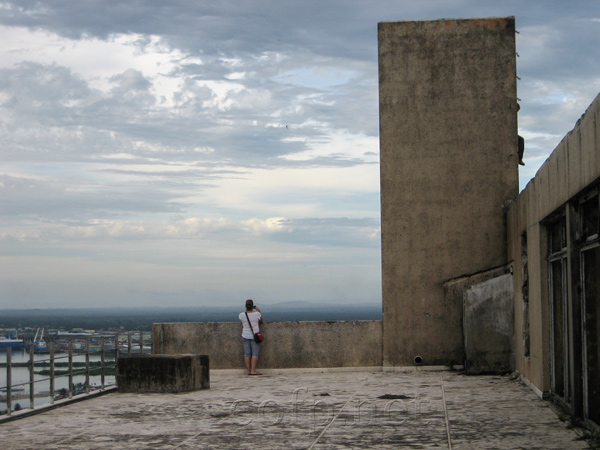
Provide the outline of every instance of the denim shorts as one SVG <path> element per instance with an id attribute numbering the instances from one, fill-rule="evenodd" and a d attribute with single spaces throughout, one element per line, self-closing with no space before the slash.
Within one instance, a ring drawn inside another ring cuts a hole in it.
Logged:
<path id="1" fill-rule="evenodd" d="M 250 339 L 242 338 L 243 342 L 244 350 L 244 356 L 247 357 L 258 357 L 259 353 L 259 344 L 254 341 L 254 339 Z"/>

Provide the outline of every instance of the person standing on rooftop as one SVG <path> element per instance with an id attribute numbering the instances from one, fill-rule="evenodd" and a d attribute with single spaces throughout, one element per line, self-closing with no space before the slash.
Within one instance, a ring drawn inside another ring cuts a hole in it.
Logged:
<path id="1" fill-rule="evenodd" d="M 244 357 L 245 365 L 248 371 L 248 375 L 263 375 L 260 373 L 256 372 L 256 368 L 258 360 L 259 350 L 259 344 L 254 341 L 254 333 L 259 333 L 259 324 L 263 322 L 263 317 L 260 308 L 254 304 L 253 299 L 248 299 L 245 304 L 246 310 L 238 315 L 242 325 L 242 336 L 244 352 Z"/>

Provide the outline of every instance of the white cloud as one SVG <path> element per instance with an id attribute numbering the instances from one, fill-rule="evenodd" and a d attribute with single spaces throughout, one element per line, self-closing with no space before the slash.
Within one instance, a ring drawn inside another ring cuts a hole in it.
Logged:
<path id="1" fill-rule="evenodd" d="M 110 80 L 115 73 L 122 73 L 133 67 L 140 71 L 146 76 L 153 79 L 159 95 L 170 95 L 174 90 L 173 83 L 169 83 L 166 75 L 175 69 L 186 56 L 181 51 L 167 47 L 158 36 L 144 36 L 137 34 L 121 34 L 111 35 L 107 40 L 93 37 L 85 37 L 78 39 L 70 39 L 45 30 L 20 27 L 0 26 L 0 34 L 4 37 L 0 42 L 0 67 L 9 68 L 23 61 L 35 61 L 39 63 L 49 65 L 53 64 L 70 69 L 74 73 L 86 80 L 92 88 L 107 92 L 115 85 Z M 195 58 L 196 64 L 201 60 Z"/>
<path id="2" fill-rule="evenodd" d="M 247 169 L 245 173 L 239 177 L 213 181 L 213 186 L 207 187 L 199 201 L 217 205 L 221 209 L 238 211 L 238 214 L 251 214 L 257 210 L 268 216 L 282 215 L 291 218 L 316 217 L 330 217 L 332 213 L 346 217 L 379 217 L 379 203 L 352 202 L 352 197 L 371 196 L 372 201 L 377 201 L 379 193 L 379 166 L 375 164 L 366 164 L 333 169 L 325 167 L 265 169 Z"/>
<path id="3" fill-rule="evenodd" d="M 340 130 L 331 134 L 328 138 L 315 142 L 307 142 L 307 150 L 282 156 L 283 159 L 295 161 L 307 161 L 322 158 L 333 157 L 342 159 L 353 160 L 370 163 L 378 163 L 379 159 L 379 139 L 376 137 L 366 136 L 362 133 L 356 134 L 351 134 L 345 130 Z M 289 140 L 293 141 L 294 137 Z"/>

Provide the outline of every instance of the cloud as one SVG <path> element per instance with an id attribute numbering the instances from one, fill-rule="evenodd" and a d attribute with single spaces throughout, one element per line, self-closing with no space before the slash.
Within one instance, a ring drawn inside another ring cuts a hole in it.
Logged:
<path id="1" fill-rule="evenodd" d="M 27 227 L 11 230 L 7 229 L 0 236 L 0 241 L 28 243 L 39 248 L 46 247 L 48 241 L 53 246 L 61 242 L 78 241 L 86 241 L 93 244 L 102 241 L 107 242 L 113 240 L 157 241 L 174 239 L 179 240 L 211 239 L 215 241 L 225 241 L 270 240 L 309 245 L 343 245 L 356 248 L 379 246 L 379 222 L 375 219 L 351 219 L 345 218 L 323 219 L 287 219 L 283 217 L 277 217 L 262 219 L 254 218 L 233 222 L 224 217 L 182 217 L 165 221 L 103 220 L 93 219 L 85 221 L 77 221 L 65 219 L 47 223 L 28 230 Z"/>
<path id="2" fill-rule="evenodd" d="M 15 177 L 8 175 L 0 175 L 0 194 L 4 199 L 0 216 L 6 220 L 29 220 L 33 218 L 53 220 L 59 219 L 70 220 L 87 220 L 91 218 L 153 213 L 175 213 L 181 211 L 182 205 L 176 201 L 175 195 L 157 185 L 135 185 L 127 187 L 106 184 L 99 186 L 78 183 L 73 180 L 55 180 Z"/>
<path id="3" fill-rule="evenodd" d="M 211 148 L 211 154 L 205 154 L 203 159 L 214 162 L 235 161 L 239 163 L 271 167 L 290 165 L 293 158 L 276 159 L 338 138 L 329 129 L 330 107 L 338 93 L 307 91 L 292 87 L 269 89 L 265 86 L 255 86 L 250 78 L 245 86 L 237 82 L 218 80 L 197 80 L 192 74 L 179 79 L 176 90 L 158 97 L 156 85 L 139 70 L 129 69 L 108 78 L 113 87 L 106 93 L 98 90 L 67 68 L 24 61 L 15 67 L 1 70 L 2 109 L 7 112 L 7 125 L 19 129 L 9 135 L 7 151 L 26 158 L 30 151 L 33 158 L 40 159 L 47 155 L 52 159 L 63 154 L 65 159 L 86 158 L 86 150 L 95 155 L 107 151 L 170 158 L 175 152 L 179 158 L 196 159 L 198 148 Z M 337 164 L 337 158 L 319 159 L 319 165 Z M 353 123 L 341 124 L 348 139 L 354 138 L 348 130 Z M 369 151 L 377 151 L 376 141 Z"/>
<path id="4" fill-rule="evenodd" d="M 136 304 L 164 297 L 167 292 L 177 293 L 177 301 L 193 303 L 209 297 L 223 301 L 252 292 L 281 301 L 287 298 L 322 299 L 380 299 L 377 21 L 516 15 L 518 31 L 519 128 L 526 141 L 525 167 L 519 169 L 525 183 L 600 90 L 598 49 L 600 9 L 595 2 L 476 2 L 471 0 L 418 2 L 385 0 L 375 3 L 341 0 L 323 2 L 221 1 L 124 2 L 20 1 L 0 1 L 0 197 L 0 254 L 3 269 L 0 282 L 9 288 L 1 300 L 11 306 L 30 298 L 31 304 L 75 304 L 87 296 L 97 303 Z"/>

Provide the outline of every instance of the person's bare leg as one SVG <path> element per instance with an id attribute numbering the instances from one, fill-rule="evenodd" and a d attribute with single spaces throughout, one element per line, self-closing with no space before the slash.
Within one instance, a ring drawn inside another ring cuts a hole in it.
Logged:
<path id="1" fill-rule="evenodd" d="M 251 360 L 251 369 L 250 374 L 257 374 L 256 369 L 258 358 L 259 357 L 252 357 Z"/>
<path id="2" fill-rule="evenodd" d="M 244 358 L 246 369 L 247 367 L 248 374 L 252 373 L 251 372 L 251 358 L 246 356 Z M 254 370 L 256 366 L 256 362 L 254 365 Z"/>

